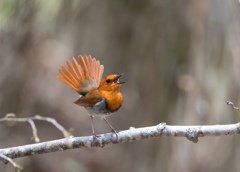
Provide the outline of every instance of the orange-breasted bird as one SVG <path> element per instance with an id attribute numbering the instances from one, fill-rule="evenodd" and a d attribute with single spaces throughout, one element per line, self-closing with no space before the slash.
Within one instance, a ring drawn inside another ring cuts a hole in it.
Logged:
<path id="1" fill-rule="evenodd" d="M 96 136 L 93 123 L 93 117 L 96 116 L 101 117 L 109 126 L 116 135 L 118 135 L 116 131 L 110 124 L 106 119 L 106 115 L 107 116 L 118 110 L 121 106 L 123 101 L 123 97 L 120 91 L 120 87 L 124 82 L 119 82 L 119 78 L 124 74 L 113 74 L 106 77 L 101 81 L 101 78 L 104 70 L 104 66 L 99 64 L 101 63 L 93 57 L 84 55 L 84 56 L 79 55 L 78 58 L 79 64 L 73 56 L 72 60 L 72 64 L 69 60 L 67 63 L 68 69 L 66 66 L 62 66 L 62 69 L 59 69 L 59 73 L 63 76 L 56 76 L 62 82 L 76 91 L 80 94 L 80 98 L 75 102 L 77 105 L 85 107 L 91 119 L 91 123 L 94 140 Z"/>

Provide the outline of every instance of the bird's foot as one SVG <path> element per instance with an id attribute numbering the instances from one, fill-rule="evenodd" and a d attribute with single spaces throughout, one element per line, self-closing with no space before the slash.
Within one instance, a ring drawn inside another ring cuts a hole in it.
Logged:
<path id="1" fill-rule="evenodd" d="M 112 133 L 116 135 L 116 142 L 119 142 L 118 134 L 118 130 L 117 132 L 116 130 L 112 128 Z"/>
<path id="2" fill-rule="evenodd" d="M 95 143 L 97 140 L 99 136 L 100 138 L 100 135 L 95 135 L 97 134 L 93 133 L 93 142 Z"/>

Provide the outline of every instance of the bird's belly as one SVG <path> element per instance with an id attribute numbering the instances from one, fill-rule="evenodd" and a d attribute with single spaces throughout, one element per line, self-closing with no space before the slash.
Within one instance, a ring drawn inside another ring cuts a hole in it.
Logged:
<path id="1" fill-rule="evenodd" d="M 113 115 L 111 114 L 115 112 L 119 109 L 112 110 L 108 109 L 107 102 L 106 104 L 106 100 L 104 97 L 103 100 L 97 103 L 96 103 L 94 107 L 86 107 L 86 109 L 89 115 L 94 116 L 103 117 L 111 115 Z"/>
<path id="2" fill-rule="evenodd" d="M 86 108 L 87 111 L 90 116 L 104 117 L 112 115 L 113 112 L 111 112 L 107 110 L 100 110 L 102 111 L 97 110 L 94 108 Z"/>

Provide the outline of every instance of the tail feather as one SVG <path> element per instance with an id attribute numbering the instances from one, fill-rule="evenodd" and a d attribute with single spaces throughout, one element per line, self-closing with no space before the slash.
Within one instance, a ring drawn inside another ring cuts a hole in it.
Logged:
<path id="1" fill-rule="evenodd" d="M 78 78 L 78 80 L 82 80 L 83 76 L 83 74 L 80 66 L 74 57 L 73 56 L 72 60 L 74 67 L 75 71 L 76 69 L 76 74 Z"/>
<path id="2" fill-rule="evenodd" d="M 85 60 L 82 56 L 78 56 L 78 60 L 80 64 L 83 74 L 83 77 L 86 76 L 86 70 L 88 70 L 87 67 L 87 63 L 86 65 Z M 85 57 L 85 56 L 84 55 L 84 57 Z"/>
<path id="3" fill-rule="evenodd" d="M 62 70 L 64 73 L 66 77 L 67 74 L 67 78 L 65 79 L 67 79 L 76 87 L 78 87 L 79 84 L 77 80 L 73 75 L 69 69 L 65 66 L 62 66 Z"/>
<path id="4" fill-rule="evenodd" d="M 78 83 L 80 79 L 76 71 L 76 70 L 73 65 L 70 61 L 67 61 L 67 64 L 71 73 L 73 76 L 77 81 Z"/>
<path id="5" fill-rule="evenodd" d="M 89 73 L 88 72 L 89 76 L 90 77 L 94 79 L 92 71 L 93 71 L 92 64 L 92 59 L 90 55 L 89 57 L 88 55 L 87 60 L 88 65 L 87 65 Z"/>
<path id="6" fill-rule="evenodd" d="M 58 79 L 62 82 L 70 87 L 76 91 L 77 91 L 79 90 L 68 81 L 63 77 L 61 76 L 57 76 Z"/>
<path id="7" fill-rule="evenodd" d="M 96 79 L 97 79 L 95 74 L 96 64 L 96 59 L 95 58 L 91 59 L 91 56 L 88 56 L 89 63 L 91 71 L 90 74 L 92 78 L 96 81 Z"/>
<path id="8" fill-rule="evenodd" d="M 97 79 L 95 74 L 96 66 L 96 59 L 94 57 L 92 60 L 92 64 L 91 65 L 93 78 L 95 81 Z"/>
<path id="9" fill-rule="evenodd" d="M 100 65 L 99 71 L 98 76 L 99 74 L 98 79 L 99 80 L 98 83 L 100 83 L 102 75 L 104 70 L 104 66 L 102 65 Z"/>
<path id="10" fill-rule="evenodd" d="M 59 69 L 59 73 L 63 76 L 64 79 L 70 83 L 71 83 L 71 86 L 72 84 L 75 88 L 75 86 L 67 74 L 61 69 Z"/>
<path id="11" fill-rule="evenodd" d="M 62 82 L 68 86 L 75 90 L 81 94 L 81 92 L 90 89 L 90 88 L 98 86 L 100 83 L 104 68 L 103 65 L 100 65 L 100 62 L 93 58 L 89 55 L 90 56 L 83 55 L 85 56 L 78 56 L 78 58 L 79 64 L 77 61 L 73 56 L 72 61 L 73 62 L 67 61 L 67 63 L 68 69 L 66 66 L 62 66 L 62 69 L 59 69 L 59 73 L 63 76 L 58 76 L 57 78 Z M 87 85 L 82 83 L 87 83 Z M 90 80 L 91 82 L 88 81 Z M 84 82 L 87 81 L 89 82 Z"/>
<path id="12" fill-rule="evenodd" d="M 96 62 L 95 66 L 96 64 L 95 71 L 95 76 L 98 84 L 99 82 L 100 84 L 98 73 L 99 75 L 100 67 L 100 62 L 98 61 L 96 61 Z"/>
<path id="13" fill-rule="evenodd" d="M 93 72 L 92 64 L 92 60 L 93 60 L 90 55 L 86 58 L 88 59 L 88 63 L 89 73 L 90 77 L 94 78 L 93 77 L 93 75 L 92 70 Z"/>

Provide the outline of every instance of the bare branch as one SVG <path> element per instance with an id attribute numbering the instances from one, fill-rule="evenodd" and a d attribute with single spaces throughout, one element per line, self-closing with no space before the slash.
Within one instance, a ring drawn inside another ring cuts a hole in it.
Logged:
<path id="1" fill-rule="evenodd" d="M 58 129 L 63 133 L 64 137 L 66 137 L 66 138 L 70 136 L 71 134 L 65 130 L 65 128 L 61 125 L 53 118 L 47 117 L 43 117 L 39 115 L 36 115 L 34 118 L 37 120 L 41 120 L 46 121 L 51 123 Z"/>
<path id="2" fill-rule="evenodd" d="M 229 105 L 233 108 L 231 109 L 234 109 L 240 112 L 240 109 L 239 108 L 234 106 L 234 105 L 231 101 L 227 101 L 227 105 Z"/>
<path id="3" fill-rule="evenodd" d="M 11 162 L 16 169 L 16 163 L 13 162 L 12 159 L 17 158 L 39 154 L 54 152 L 59 151 L 70 149 L 82 148 L 97 147 L 103 147 L 110 144 L 114 144 L 127 142 L 131 142 L 137 140 L 149 139 L 153 138 L 166 137 L 185 137 L 192 142 L 197 143 L 199 137 L 211 136 L 232 135 L 240 134 L 240 123 L 225 125 L 217 125 L 195 126 L 174 126 L 166 125 L 166 123 L 161 123 L 155 126 L 141 128 L 135 129 L 137 128 L 132 127 L 128 130 L 122 131 L 116 135 L 111 133 L 101 134 L 94 142 L 92 136 L 78 137 L 74 137 L 72 136 L 68 137 L 68 133 L 55 119 L 47 117 L 42 117 L 38 115 L 34 117 L 24 118 L 13 118 L 16 116 L 13 114 L 7 114 L 5 118 L 0 119 L 0 122 L 4 121 L 8 121 L 29 122 L 33 130 L 34 136 L 36 139 L 37 135 L 36 128 L 33 120 L 42 120 L 50 122 L 58 129 L 63 132 L 64 136 L 69 138 L 33 144 L 2 149 L 0 149 L 0 160 L 6 163 Z M 240 112 L 239 108 L 235 107 L 232 102 L 228 101 L 227 104 L 232 106 L 232 108 L 237 110 Z"/>
<path id="4" fill-rule="evenodd" d="M 33 155 L 53 152 L 65 150 L 70 149 L 80 148 L 99 147 L 103 147 L 110 144 L 122 143 L 127 142 L 131 142 L 136 140 L 140 140 L 153 138 L 164 137 L 185 137 L 192 142 L 197 143 L 199 137 L 211 136 L 232 135 L 240 134 L 240 123 L 233 124 L 227 125 L 217 125 L 195 126 L 173 126 L 167 125 L 164 123 L 155 126 L 140 128 L 136 128 L 132 127 L 128 130 L 122 131 L 118 133 L 118 141 L 115 134 L 109 133 L 100 135 L 94 143 L 92 136 L 78 137 L 71 137 L 63 139 L 33 144 L 15 147 L 10 148 L 0 149 L 0 154 L 2 154 L 13 159 L 16 158 Z M 5 159 L 1 159 L 1 160 L 5 162 Z"/>
<path id="5" fill-rule="evenodd" d="M 55 119 L 48 117 L 43 117 L 39 115 L 33 116 L 35 117 L 19 118 L 15 118 L 15 114 L 10 113 L 5 116 L 5 117 L 0 119 L 0 122 L 7 121 L 24 122 L 28 122 L 30 124 L 33 131 L 33 134 L 35 142 L 39 142 L 40 140 L 37 134 L 37 130 L 35 125 L 34 120 L 38 120 L 45 121 L 52 123 L 55 127 L 63 133 L 64 137 L 69 137 L 70 133 L 65 130 L 64 127 L 59 124 Z"/>
<path id="6" fill-rule="evenodd" d="M 6 162 L 10 162 L 14 167 L 17 172 L 23 169 L 23 167 L 22 167 L 16 163 L 10 158 L 4 155 L 5 154 L 0 154 L 0 157 L 6 161 Z"/>
<path id="7" fill-rule="evenodd" d="M 32 121 L 34 120 L 29 119 L 28 121 L 30 124 L 32 128 L 33 132 L 33 134 L 35 142 L 39 142 L 40 140 L 37 134 L 37 130 L 34 122 Z"/>

